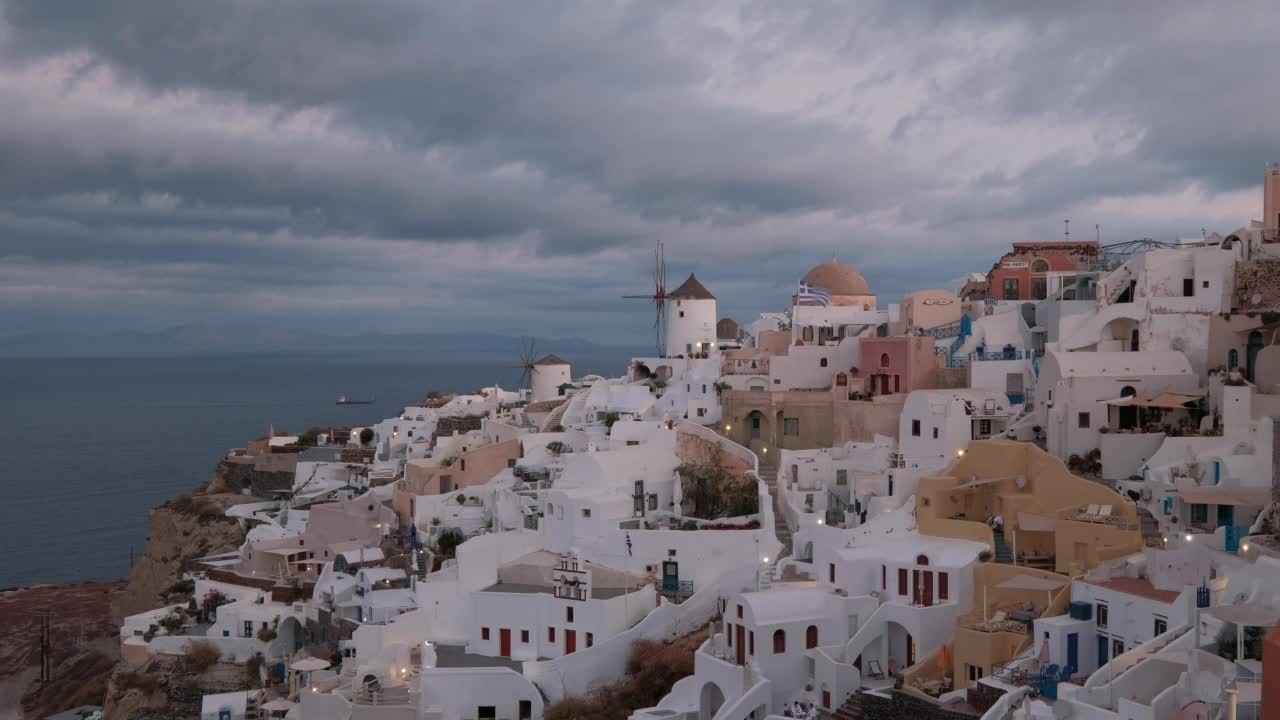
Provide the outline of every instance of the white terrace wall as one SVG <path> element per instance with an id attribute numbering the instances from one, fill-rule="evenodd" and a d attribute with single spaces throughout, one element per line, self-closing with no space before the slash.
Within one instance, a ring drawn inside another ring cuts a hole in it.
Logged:
<path id="1" fill-rule="evenodd" d="M 740 567 L 724 574 L 718 581 L 699 590 L 685 602 L 678 605 L 665 602 L 632 628 L 592 647 L 552 660 L 523 663 L 523 674 L 538 686 L 552 703 L 569 696 L 585 694 L 600 685 L 616 681 L 624 675 L 634 640 L 667 641 L 688 634 L 709 623 L 719 610 L 719 600 L 754 587 L 755 565 L 748 567 Z"/>

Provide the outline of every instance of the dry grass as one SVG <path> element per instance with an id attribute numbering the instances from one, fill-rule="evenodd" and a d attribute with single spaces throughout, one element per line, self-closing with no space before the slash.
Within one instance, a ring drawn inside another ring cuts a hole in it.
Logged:
<path id="1" fill-rule="evenodd" d="M 221 653 L 214 644 L 206 640 L 191 642 L 186 657 L 187 665 L 192 672 L 201 673 L 206 671 L 219 661 Z"/>
<path id="2" fill-rule="evenodd" d="M 113 683 L 117 689 L 124 690 L 137 689 L 149 693 L 159 688 L 163 682 L 160 675 L 140 672 L 128 671 L 117 674 L 114 678 Z"/>
<path id="3" fill-rule="evenodd" d="M 678 680 L 694 673 L 694 652 L 705 639 L 705 632 L 699 632 L 668 643 L 641 640 L 633 643 L 626 677 L 618 683 L 603 687 L 585 696 L 569 697 L 548 707 L 544 715 L 545 720 L 626 720 L 635 709 L 655 706 Z"/>

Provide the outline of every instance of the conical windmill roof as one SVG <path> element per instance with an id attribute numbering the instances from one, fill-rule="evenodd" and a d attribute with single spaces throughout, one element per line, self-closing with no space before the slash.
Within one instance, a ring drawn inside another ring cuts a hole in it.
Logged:
<path id="1" fill-rule="evenodd" d="M 548 354 L 534 363 L 534 365 L 541 366 L 568 365 L 570 364 L 566 361 L 553 354 Z"/>
<path id="2" fill-rule="evenodd" d="M 666 297 L 678 299 L 692 299 L 715 300 L 715 297 L 696 279 L 695 275 L 691 273 L 687 280 L 675 290 L 669 293 Z"/>

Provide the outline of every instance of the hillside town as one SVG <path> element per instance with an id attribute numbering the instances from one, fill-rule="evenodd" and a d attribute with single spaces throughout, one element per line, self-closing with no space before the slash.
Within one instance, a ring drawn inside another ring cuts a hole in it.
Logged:
<path id="1" fill-rule="evenodd" d="M 219 506 L 196 494 L 181 507 L 239 527 L 243 542 L 181 565 L 166 603 L 132 609 L 119 625 L 121 657 L 103 708 L 107 718 L 155 716 L 161 706 L 210 720 L 528 720 L 617 717 L 633 720 L 761 720 L 791 717 L 1147 720 L 1275 717 L 1280 701 L 1280 163 L 1266 167 L 1261 220 L 1175 242 L 1027 239 L 955 288 L 922 288 L 888 304 L 848 258 L 821 259 L 792 285 L 792 302 L 752 319 L 720 315 L 712 273 L 667 281 L 661 245 L 651 288 L 633 302 L 638 335 L 657 319 L 654 349 L 609 377 L 581 374 L 554 348 L 524 348 L 519 387 L 433 395 L 365 426 L 267 434 L 227 453 L 218 466 L 219 492 L 239 499 Z"/>

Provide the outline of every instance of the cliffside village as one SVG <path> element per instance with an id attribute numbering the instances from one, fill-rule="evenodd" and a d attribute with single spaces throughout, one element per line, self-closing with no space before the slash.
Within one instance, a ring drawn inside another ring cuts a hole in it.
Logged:
<path id="1" fill-rule="evenodd" d="M 208 720 L 540 720 L 554 703 L 588 695 L 627 677 L 635 643 L 697 636 L 691 667 L 652 707 L 626 708 L 633 720 L 762 720 L 804 713 L 842 718 L 1257 718 L 1280 711 L 1280 344 L 1280 164 L 1267 167 L 1262 221 L 1176 243 L 1020 242 L 957 291 L 926 288 L 885 306 L 856 267 L 831 259 L 798 278 L 792 305 L 741 324 L 718 315 L 713 283 L 690 276 L 672 291 L 658 285 L 652 297 L 665 316 L 659 347 L 615 377 L 574 376 L 570 362 L 553 354 L 529 359 L 527 386 L 431 398 L 365 428 L 259 439 L 223 458 L 257 497 L 226 510 L 248 533 L 238 551 L 202 558 L 186 577 L 192 599 L 126 618 L 119 633 L 123 656 L 136 666 L 213 647 L 222 660 L 256 667 L 255 689 L 200 697 Z"/>

